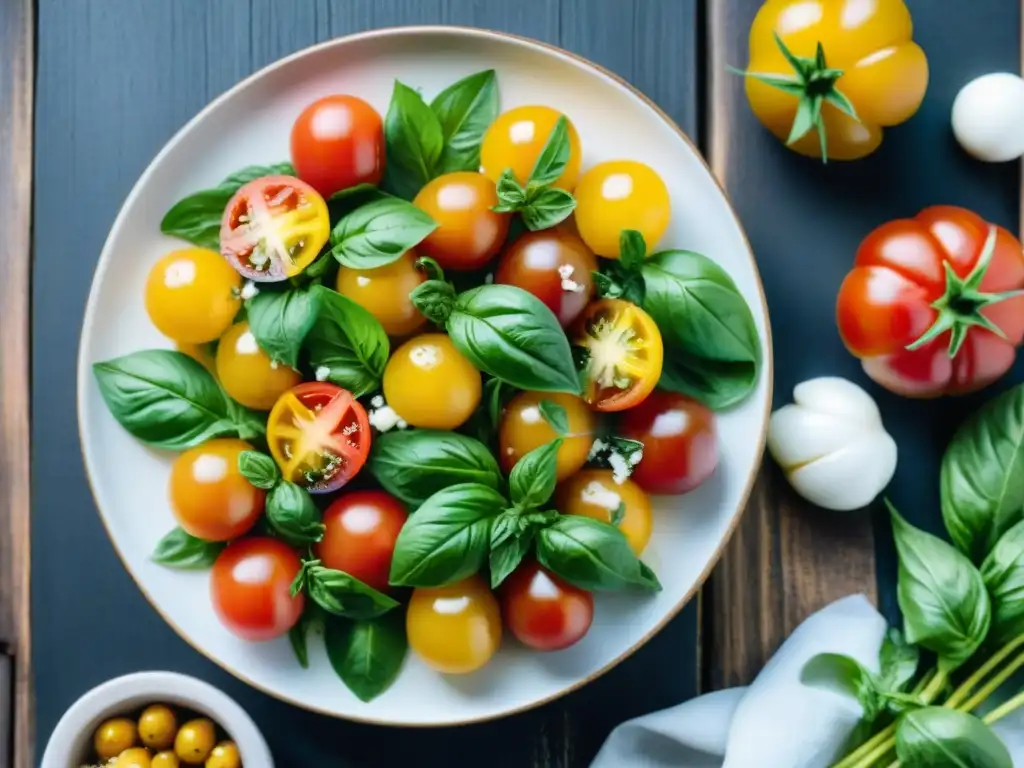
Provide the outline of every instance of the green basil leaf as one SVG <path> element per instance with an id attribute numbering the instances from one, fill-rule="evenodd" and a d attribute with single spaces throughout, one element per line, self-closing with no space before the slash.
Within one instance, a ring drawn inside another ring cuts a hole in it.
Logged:
<path id="1" fill-rule="evenodd" d="M 651 571 L 643 565 L 633 552 L 621 531 L 608 523 L 577 515 L 562 515 L 548 527 L 537 532 L 537 558 L 542 565 L 570 583 L 587 590 L 618 590 L 634 587 L 657 591 L 662 588 Z"/>
<path id="2" fill-rule="evenodd" d="M 390 104 L 384 120 L 384 133 L 387 159 L 384 188 L 410 201 L 422 187 L 435 176 L 444 145 L 444 137 L 441 122 L 417 91 L 396 80 Z"/>
<path id="3" fill-rule="evenodd" d="M 226 397 L 227 403 L 228 418 L 234 432 L 240 439 L 250 442 L 265 439 L 267 414 L 253 411 Z"/>
<path id="4" fill-rule="evenodd" d="M 312 544 L 321 541 L 325 530 L 320 513 L 307 490 L 289 481 L 281 481 L 272 488 L 266 500 L 266 518 L 274 532 L 291 544 L 299 546 Z"/>
<path id="5" fill-rule="evenodd" d="M 1008 529 L 1021 520 L 1024 513 L 1024 385 L 1017 386 L 991 400 L 971 416 L 956 433 L 943 457 L 940 482 L 942 512 L 946 527 L 954 543 L 976 563 L 980 563 Z"/>
<path id="6" fill-rule="evenodd" d="M 692 397 L 711 409 L 716 411 L 726 409 L 746 399 L 756 386 L 759 373 L 759 365 L 752 362 L 730 362 L 711 360 L 690 355 L 678 347 L 666 345 L 662 374 L 658 383 L 658 388 Z"/>
<path id="7" fill-rule="evenodd" d="M 626 510 L 626 506 L 624 502 L 620 501 L 615 510 L 612 510 L 609 517 L 609 521 L 614 527 L 619 527 L 625 516 Z"/>
<path id="8" fill-rule="evenodd" d="M 914 768 L 1013 768 L 1013 761 L 1006 747 L 994 731 L 977 717 L 951 708 L 932 706 L 905 713 L 899 720 L 896 735 L 896 753 L 902 765 Z"/>
<path id="9" fill-rule="evenodd" d="M 576 208 L 576 200 L 568 191 L 558 188 L 546 187 L 528 195 L 526 203 L 519 210 L 524 224 L 529 230 L 534 231 L 551 228 L 567 219 Z"/>
<path id="10" fill-rule="evenodd" d="M 525 189 L 516 179 L 511 169 L 506 169 L 501 175 L 496 185 L 496 193 L 499 203 L 491 209 L 500 213 L 507 213 L 519 211 L 527 202 L 527 193 Z"/>
<path id="11" fill-rule="evenodd" d="M 273 488 L 281 478 L 280 471 L 275 461 L 269 456 L 257 451 L 247 450 L 240 453 L 238 459 L 238 467 L 240 472 L 254 487 L 266 490 Z"/>
<path id="12" fill-rule="evenodd" d="M 620 234 L 620 257 L 617 263 L 628 273 L 638 273 L 642 268 L 646 258 L 647 246 L 642 234 L 635 230 L 623 229 Z"/>
<path id="13" fill-rule="evenodd" d="M 316 319 L 318 310 L 315 292 L 305 289 L 294 289 L 281 292 L 262 291 L 247 302 L 247 313 L 250 330 L 259 346 L 271 359 L 290 367 L 297 368 L 299 364 L 299 352 L 306 336 Z"/>
<path id="14" fill-rule="evenodd" d="M 306 348 L 317 379 L 330 381 L 350 391 L 356 398 L 379 389 L 390 351 L 389 339 L 381 324 L 371 313 L 355 302 L 326 287 L 316 286 L 311 291 L 318 306 L 318 314 L 306 337 Z"/>
<path id="15" fill-rule="evenodd" d="M 428 498 L 405 523 L 396 541 L 390 576 L 391 584 L 399 586 L 428 587 L 443 586 L 478 572 L 488 557 L 491 521 L 507 506 L 507 501 L 495 490 L 482 484 L 464 483 L 445 488 Z"/>
<path id="16" fill-rule="evenodd" d="M 865 719 L 874 720 L 883 710 L 884 704 L 878 693 L 872 673 L 866 669 L 855 659 L 849 656 L 835 653 L 819 653 L 807 661 L 801 671 L 800 680 L 805 685 L 852 696 L 861 704 Z"/>
<path id="17" fill-rule="evenodd" d="M 397 677 L 406 656 L 408 646 L 405 631 L 404 612 L 394 611 L 375 619 L 358 621 L 330 617 L 325 626 L 325 645 L 329 661 L 336 674 L 361 701 L 368 702 L 385 692 Z"/>
<path id="18" fill-rule="evenodd" d="M 570 157 L 570 151 L 569 130 L 567 118 L 563 115 L 558 118 L 541 152 L 538 156 L 526 185 L 533 188 L 549 185 L 555 182 L 563 173 Z"/>
<path id="19" fill-rule="evenodd" d="M 220 250 L 220 232 L 223 215 L 228 202 L 238 189 L 246 183 L 260 177 L 271 175 L 295 175 L 295 169 L 289 162 L 264 166 L 250 166 L 232 174 L 217 186 L 191 194 L 176 203 L 163 217 L 160 228 L 164 234 L 178 237 L 199 246 L 216 251 Z"/>
<path id="20" fill-rule="evenodd" d="M 180 528 L 175 528 L 163 537 L 158 543 L 150 558 L 156 563 L 181 570 L 197 570 L 211 567 L 226 545 L 222 542 L 209 542 L 193 537 Z"/>
<path id="21" fill-rule="evenodd" d="M 341 218 L 332 230 L 330 238 L 332 254 L 342 266 L 358 269 L 371 269 L 387 265 L 395 261 L 407 251 L 420 243 L 437 227 L 437 223 L 425 212 L 404 200 L 392 197 L 384 197 L 362 206 Z"/>
<path id="22" fill-rule="evenodd" d="M 373 588 L 345 572 L 324 567 L 317 561 L 309 561 L 303 565 L 307 569 L 305 588 L 311 599 L 325 611 L 336 616 L 354 619 L 373 619 L 397 607 L 399 603 L 391 597 Z"/>
<path id="23" fill-rule="evenodd" d="M 992 619 L 991 638 L 994 642 L 1002 644 L 1024 633 L 1024 520 L 1011 528 L 1001 537 L 981 566 L 981 573 L 992 603 Z"/>
<path id="24" fill-rule="evenodd" d="M 908 643 L 901 632 L 896 628 L 890 627 L 884 639 L 879 654 L 880 671 L 878 685 L 880 690 L 890 693 L 904 691 L 916 673 L 920 655 L 917 647 Z"/>
<path id="25" fill-rule="evenodd" d="M 475 367 L 493 377 L 524 390 L 566 392 L 579 395 L 581 390 L 568 341 L 557 319 L 548 307 L 530 293 L 512 285 L 482 285 L 459 295 L 447 323 L 447 329 L 452 342 Z"/>
<path id="26" fill-rule="evenodd" d="M 908 642 L 917 644 L 935 653 L 939 658 L 939 667 L 947 671 L 955 670 L 971 656 L 984 640 L 988 632 L 991 619 L 990 601 L 979 571 L 965 556 L 949 544 L 913 526 L 903 519 L 890 504 L 893 531 L 899 559 L 898 600 L 904 619 L 904 633 Z"/>
<path id="27" fill-rule="evenodd" d="M 491 589 L 497 589 L 504 581 L 519 565 L 529 551 L 533 540 L 533 536 L 529 534 L 508 539 L 497 547 L 491 549 L 489 556 L 489 564 L 491 585 Z"/>
<path id="28" fill-rule="evenodd" d="M 522 531 L 522 517 L 521 513 L 515 510 L 505 510 L 496 517 L 492 523 L 490 537 L 490 547 L 492 551 L 500 547 L 508 540 L 519 535 Z"/>
<path id="29" fill-rule="evenodd" d="M 427 318 L 440 325 L 445 324 L 453 311 L 456 298 L 455 291 L 451 284 L 443 280 L 432 279 L 424 282 L 411 291 L 409 295 L 414 306 Z"/>
<path id="30" fill-rule="evenodd" d="M 465 77 L 445 89 L 429 105 L 440 122 L 444 146 L 437 169 L 443 173 L 458 171 L 478 171 L 480 164 L 480 149 L 483 137 L 487 129 L 499 115 L 499 98 L 495 70 L 485 70 Z"/>
<path id="31" fill-rule="evenodd" d="M 238 426 L 229 411 L 229 402 L 210 373 L 202 365 L 183 353 L 169 350 L 145 350 L 93 365 L 93 370 L 102 396 L 111 414 L 135 438 L 154 447 L 180 451 L 194 447 L 212 438 L 238 434 Z"/>
<path id="32" fill-rule="evenodd" d="M 557 454 L 563 442 L 562 438 L 557 438 L 523 455 L 512 469 L 509 479 L 511 499 L 520 509 L 534 509 L 548 501 L 554 492 L 557 480 Z"/>
<path id="33" fill-rule="evenodd" d="M 316 628 L 323 628 L 323 619 L 319 607 L 313 603 L 307 603 L 306 607 L 298 622 L 289 630 L 288 637 L 294 654 L 300 666 L 304 669 L 309 668 L 308 647 L 308 634 Z"/>
<path id="34" fill-rule="evenodd" d="M 392 431 L 377 436 L 373 442 L 368 466 L 370 471 L 385 490 L 413 507 L 419 506 L 439 491 L 454 485 L 469 483 L 484 486 L 496 491 L 501 487 L 503 478 L 493 453 L 482 443 L 470 437 L 452 432 L 424 429 Z"/>
<path id="35" fill-rule="evenodd" d="M 569 424 L 566 409 L 560 404 L 548 399 L 539 401 L 538 408 L 543 418 L 556 433 L 561 436 L 566 436 L 569 431 Z"/>

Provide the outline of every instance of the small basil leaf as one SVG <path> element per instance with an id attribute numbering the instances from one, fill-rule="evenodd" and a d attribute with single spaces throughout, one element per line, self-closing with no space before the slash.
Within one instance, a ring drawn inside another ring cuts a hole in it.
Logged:
<path id="1" fill-rule="evenodd" d="M 308 647 L 308 636 L 311 630 L 318 628 L 322 629 L 323 621 L 319 608 L 314 604 L 307 604 L 306 608 L 297 623 L 289 630 L 288 637 L 294 654 L 300 666 L 304 669 L 309 668 Z"/>
<path id="2" fill-rule="evenodd" d="M 879 654 L 880 672 L 878 682 L 879 689 L 887 693 L 900 692 L 905 689 L 916 673 L 919 662 L 919 651 L 917 647 L 908 643 L 898 628 L 890 627 L 884 639 Z"/>
<path id="3" fill-rule="evenodd" d="M 394 611 L 375 619 L 355 621 L 331 617 L 325 623 L 325 643 L 328 659 L 335 672 L 350 690 L 362 701 L 369 702 L 387 690 L 396 678 L 405 659 L 408 647 L 405 631 L 405 619 L 402 611 Z"/>
<path id="4" fill-rule="evenodd" d="M 145 350 L 93 365 L 93 370 L 102 396 L 113 417 L 134 437 L 154 447 L 180 451 L 194 447 L 212 438 L 237 434 L 237 427 L 229 417 L 229 403 L 210 373 L 200 364 L 183 353 L 167 350 Z"/>
<path id="5" fill-rule="evenodd" d="M 354 619 L 371 619 L 380 616 L 398 606 L 398 602 L 386 594 L 382 593 L 350 575 L 338 570 L 326 568 L 317 564 L 309 564 L 305 587 L 310 597 L 324 610 L 333 615 Z"/>
<path id="6" fill-rule="evenodd" d="M 390 583 L 397 586 L 434 587 L 448 584 L 476 573 L 485 562 L 489 550 L 491 521 L 508 505 L 506 501 L 495 489 L 479 484 L 465 483 L 442 489 L 426 500 L 406 522 L 397 539 L 392 562 Z"/>
<path id="7" fill-rule="evenodd" d="M 640 272 L 646 257 L 646 244 L 642 234 L 638 231 L 626 229 L 620 232 L 620 257 L 617 263 L 628 273 Z"/>
<path id="8" fill-rule="evenodd" d="M 522 509 L 534 509 L 548 501 L 554 492 L 557 480 L 557 455 L 563 441 L 561 437 L 556 439 L 525 454 L 513 467 L 509 479 L 509 484 L 512 502 Z"/>
<path id="9" fill-rule="evenodd" d="M 444 146 L 437 169 L 443 173 L 458 171 L 478 171 L 480 163 L 480 148 L 484 134 L 499 114 L 499 101 L 495 70 L 485 70 L 465 77 L 442 91 L 431 103 L 430 107 L 440 122 Z"/>
<path id="10" fill-rule="evenodd" d="M 292 368 L 297 368 L 299 364 L 299 352 L 305 338 L 317 317 L 318 310 L 315 292 L 305 289 L 294 289 L 281 292 L 262 291 L 247 302 L 247 313 L 250 330 L 261 348 L 274 360 Z"/>
<path id="11" fill-rule="evenodd" d="M 180 528 L 175 528 L 163 537 L 158 543 L 151 557 L 153 562 L 173 568 L 185 570 L 199 570 L 211 567 L 226 545 L 221 542 L 209 542 L 193 537 Z"/>
<path id="12" fill-rule="evenodd" d="M 526 204 L 527 196 L 525 188 L 521 186 L 510 169 L 506 169 L 499 178 L 495 188 L 499 203 L 492 208 L 496 212 L 514 212 L 519 210 Z"/>
<path id="13" fill-rule="evenodd" d="M 250 166 L 232 174 L 217 186 L 191 194 L 179 201 L 167 211 L 161 222 L 161 231 L 165 234 L 178 237 L 199 246 L 216 251 L 220 250 L 220 229 L 225 208 L 236 191 L 246 183 L 260 177 L 271 175 L 295 175 L 295 169 L 289 162 L 265 166 Z"/>
<path id="14" fill-rule="evenodd" d="M 330 235 L 331 252 L 342 266 L 358 269 L 371 269 L 387 265 L 395 261 L 407 251 L 420 243 L 437 227 L 437 223 L 425 212 L 404 200 L 391 197 L 385 197 L 361 206 L 343 217 L 334 227 Z"/>
<path id="15" fill-rule="evenodd" d="M 526 185 L 534 188 L 552 184 L 562 175 L 570 158 L 569 128 L 567 118 L 563 115 L 558 118 L 541 152 L 538 156 Z"/>
<path id="16" fill-rule="evenodd" d="M 386 333 L 378 320 L 359 304 L 326 287 L 318 286 L 311 289 L 318 305 L 318 314 L 306 338 L 306 346 L 310 361 L 318 379 L 332 382 L 350 391 L 357 398 L 379 389 L 390 351 L 389 341 Z"/>
<path id="17" fill-rule="evenodd" d="M 273 488 L 281 478 L 279 469 L 275 461 L 269 456 L 257 451 L 247 450 L 240 453 L 238 459 L 238 467 L 241 474 L 255 487 L 266 490 Z"/>
<path id="18" fill-rule="evenodd" d="M 623 294 L 623 288 L 617 280 L 612 275 L 597 271 L 593 271 L 592 278 L 597 294 L 599 298 L 620 298 Z"/>
<path id="19" fill-rule="evenodd" d="M 658 388 L 692 397 L 711 409 L 717 411 L 726 409 L 743 401 L 756 387 L 760 367 L 752 362 L 731 362 L 711 360 L 690 355 L 680 348 L 666 345 L 662 373 L 658 383 Z"/>
<path id="20" fill-rule="evenodd" d="M 981 573 L 992 603 L 992 617 L 991 640 L 1001 645 L 1024 633 L 1024 520 L 1011 528 L 1000 538 L 981 566 Z"/>
<path id="21" fill-rule="evenodd" d="M 896 753 L 901 764 L 915 768 L 1013 768 L 1013 761 L 1006 747 L 992 729 L 975 716 L 949 708 L 933 706 L 907 712 L 899 720 L 896 733 Z"/>
<path id="22" fill-rule="evenodd" d="M 530 231 L 536 231 L 551 228 L 567 219 L 576 208 L 576 200 L 569 192 L 558 188 L 544 188 L 535 193 L 529 195 L 527 201 L 519 210 L 524 224 Z"/>
<path id="23" fill-rule="evenodd" d="M 864 718 L 874 720 L 882 710 L 884 705 L 878 694 L 872 673 L 866 669 L 855 659 L 849 656 L 833 653 L 819 653 L 807 661 L 801 671 L 800 680 L 806 685 L 852 696 L 862 705 Z"/>
<path id="24" fill-rule="evenodd" d="M 557 319 L 548 307 L 531 294 L 512 285 L 482 285 L 459 295 L 446 325 L 452 342 L 475 367 L 493 377 L 524 390 L 566 392 L 578 395 L 581 390 L 568 341 Z"/>
<path id="25" fill-rule="evenodd" d="M 413 507 L 419 506 L 439 491 L 450 486 L 467 483 L 485 486 L 496 491 L 500 488 L 503 479 L 494 455 L 484 444 L 470 437 L 452 432 L 423 429 L 393 431 L 382 434 L 375 438 L 369 459 L 369 470 L 385 490 Z"/>
<path id="26" fill-rule="evenodd" d="M 591 518 L 575 515 L 562 515 L 551 525 L 536 532 L 537 558 L 541 564 L 568 582 L 587 590 L 618 590 L 635 587 L 659 591 L 660 586 L 650 569 L 643 565 L 630 548 L 625 536 L 614 526 Z"/>
<path id="27" fill-rule="evenodd" d="M 492 551 L 500 547 L 508 540 L 517 536 L 522 532 L 521 523 L 521 514 L 513 510 L 505 510 L 494 519 L 491 529 L 490 538 L 490 547 Z"/>
<path id="28" fill-rule="evenodd" d="M 532 535 L 524 535 L 506 540 L 496 548 L 492 548 L 489 555 L 489 562 L 491 585 L 491 589 L 497 589 L 504 581 L 519 565 L 529 551 L 533 539 Z"/>
<path id="29" fill-rule="evenodd" d="M 282 481 L 275 485 L 268 495 L 266 502 L 266 518 L 272 529 L 286 541 L 297 546 L 306 545 L 318 542 L 323 538 L 324 530 L 321 515 L 308 491 L 292 482 Z"/>
<path id="30" fill-rule="evenodd" d="M 384 120 L 384 132 L 387 160 L 384 187 L 400 197 L 411 200 L 422 187 L 434 177 L 443 150 L 444 140 L 441 122 L 417 91 L 396 80 L 390 104 Z"/>
<path id="31" fill-rule="evenodd" d="M 434 279 L 426 281 L 415 288 L 409 295 L 414 306 L 427 318 L 440 325 L 445 323 L 453 310 L 456 298 L 454 289 L 448 282 Z"/>
<path id="32" fill-rule="evenodd" d="M 565 408 L 560 404 L 548 399 L 543 399 L 538 403 L 538 408 L 542 416 L 551 428 L 560 436 L 566 436 L 569 432 L 569 426 L 567 413 Z"/>
<path id="33" fill-rule="evenodd" d="M 990 600 L 980 573 L 965 556 L 949 544 L 909 524 L 889 505 L 895 542 L 899 557 L 898 600 L 904 619 L 904 633 L 908 642 L 917 644 L 935 653 L 939 658 L 939 667 L 947 671 L 953 671 L 969 658 L 985 639 L 991 620 Z"/>

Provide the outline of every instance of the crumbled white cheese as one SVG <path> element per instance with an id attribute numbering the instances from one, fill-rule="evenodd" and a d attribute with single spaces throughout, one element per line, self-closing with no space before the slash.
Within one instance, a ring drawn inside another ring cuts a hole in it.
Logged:
<path id="1" fill-rule="evenodd" d="M 616 451 L 612 451 L 608 457 L 608 462 L 611 468 L 613 475 L 613 481 L 618 485 L 622 485 L 632 472 L 630 466 L 622 455 Z"/>
<path id="2" fill-rule="evenodd" d="M 643 449 L 633 451 L 628 457 L 627 461 L 630 468 L 634 467 L 642 460 L 643 456 Z"/>
<path id="3" fill-rule="evenodd" d="M 321 382 L 326 381 L 329 377 L 331 371 L 328 366 L 318 366 L 315 371 L 315 376 L 316 380 Z"/>
<path id="4" fill-rule="evenodd" d="M 484 278 L 484 284 L 493 284 L 494 282 L 494 274 L 492 273 L 488 273 Z"/>
<path id="5" fill-rule="evenodd" d="M 587 461 L 594 461 L 603 451 L 609 447 L 608 443 L 607 443 L 600 438 L 595 438 L 589 451 Z"/>
<path id="6" fill-rule="evenodd" d="M 401 429 L 405 423 L 392 407 L 385 405 L 373 410 L 367 416 L 372 427 L 380 432 L 386 432 L 396 427 Z"/>
<path id="7" fill-rule="evenodd" d="M 375 395 L 370 402 L 371 407 L 376 408 L 381 408 L 386 404 L 382 395 Z"/>
<path id="8" fill-rule="evenodd" d="M 276 370 L 280 367 L 278 366 L 280 365 L 278 361 L 274 359 L 272 359 L 270 365 L 270 366 L 272 370 Z"/>
<path id="9" fill-rule="evenodd" d="M 572 279 L 575 270 L 574 266 L 567 264 L 562 264 L 557 269 L 561 282 L 561 287 L 563 291 L 569 292 L 580 293 L 584 291 L 584 286 Z"/>
<path id="10" fill-rule="evenodd" d="M 250 280 L 245 282 L 240 292 L 240 299 L 247 300 L 254 298 L 259 293 L 259 289 L 253 281 Z"/>
<path id="11" fill-rule="evenodd" d="M 610 511 L 615 511 L 622 502 L 621 496 L 616 492 L 608 488 L 600 481 L 595 480 L 588 483 L 583 489 L 580 495 L 580 500 L 586 503 L 602 507 Z"/>

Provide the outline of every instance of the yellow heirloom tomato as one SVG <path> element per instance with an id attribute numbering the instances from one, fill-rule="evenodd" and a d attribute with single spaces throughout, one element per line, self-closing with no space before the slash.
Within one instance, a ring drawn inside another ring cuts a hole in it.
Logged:
<path id="1" fill-rule="evenodd" d="M 241 307 L 240 291 L 243 283 L 242 278 L 219 253 L 204 248 L 187 248 L 171 252 L 157 262 L 148 275 L 145 291 L 145 306 L 150 319 L 161 333 L 180 343 L 200 344 L 217 340 L 230 325 Z"/>
<path id="2" fill-rule="evenodd" d="M 920 107 L 928 82 L 928 64 L 924 52 L 912 39 L 912 19 L 903 0 L 769 0 L 760 8 L 750 31 L 746 92 L 754 114 L 769 130 L 801 155 L 850 161 L 871 154 L 880 145 L 884 127 L 895 126 L 909 119 Z"/>

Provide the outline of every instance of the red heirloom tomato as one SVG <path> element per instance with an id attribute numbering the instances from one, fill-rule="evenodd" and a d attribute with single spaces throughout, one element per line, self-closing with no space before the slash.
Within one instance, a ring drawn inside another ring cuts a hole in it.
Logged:
<path id="1" fill-rule="evenodd" d="M 280 468 L 284 479 L 306 487 L 312 493 L 325 493 L 339 489 L 358 473 L 364 464 L 369 453 L 371 436 L 367 415 L 361 404 L 346 390 L 327 382 L 307 382 L 294 387 L 283 394 L 270 412 L 267 425 L 267 442 L 273 457 Z"/>
<path id="2" fill-rule="evenodd" d="M 496 255 L 504 242 L 510 222 L 510 214 L 492 211 L 498 200 L 494 182 L 479 173 L 471 172 L 453 172 L 437 177 L 426 184 L 412 202 L 437 222 L 438 227 L 416 248 L 421 254 L 435 259 L 442 268 L 453 270 L 472 270 L 484 266 Z"/>
<path id="3" fill-rule="evenodd" d="M 713 473 L 718 459 L 715 417 L 711 411 L 696 401 L 683 395 L 656 390 L 640 405 L 624 413 L 619 430 L 621 436 L 640 441 L 644 444 L 642 458 L 631 475 L 633 481 L 650 493 L 679 494 L 697 487 Z"/>
<path id="4" fill-rule="evenodd" d="M 294 123 L 291 134 L 291 156 L 298 175 L 326 198 L 339 191 L 361 183 L 378 184 L 383 176 L 385 157 L 382 119 L 375 109 L 360 98 L 349 95 L 330 95 L 317 100 L 305 108 Z"/>
<path id="5" fill-rule="evenodd" d="M 539 298 L 556 316 L 563 327 L 570 325 L 577 319 L 593 296 L 592 274 L 598 267 L 596 257 L 579 236 L 563 227 L 527 233 L 516 240 L 500 257 L 494 282 L 517 286 Z"/>
<path id="6" fill-rule="evenodd" d="M 305 600 L 302 593 L 292 598 L 290 588 L 301 567 L 300 559 L 290 547 L 279 540 L 268 537 L 256 537 L 239 540 L 229 545 L 217 558 L 211 572 L 211 598 L 215 612 L 226 628 L 243 639 L 260 641 L 273 639 L 286 633 L 296 624 L 304 608 Z"/>
<path id="7" fill-rule="evenodd" d="M 220 236 L 221 252 L 233 267 L 244 276 L 255 281 L 276 282 L 298 275 L 314 260 L 329 237 L 330 227 L 328 210 L 323 197 L 308 184 L 292 176 L 278 175 L 258 178 L 243 185 L 228 202 L 223 216 Z"/>
<path id="8" fill-rule="evenodd" d="M 325 567 L 345 572 L 379 591 L 389 590 L 389 574 L 396 540 L 408 516 L 406 509 L 398 499 L 383 491 L 368 490 L 347 493 L 329 506 L 324 514 L 323 521 L 325 528 L 323 539 L 315 546 L 316 555 Z"/>
<path id="9" fill-rule="evenodd" d="M 1020 242 L 1005 229 L 990 225 L 974 213 L 951 205 L 925 208 L 914 218 L 887 222 L 870 233 L 857 250 L 854 266 L 840 288 L 837 304 L 837 321 L 840 334 L 849 351 L 862 360 L 864 371 L 879 384 L 896 393 L 914 398 L 975 392 L 1002 376 L 1011 367 L 1024 334 L 1024 297 L 1016 293 L 1024 288 L 1024 256 Z"/>
<path id="10" fill-rule="evenodd" d="M 501 589 L 503 616 L 512 634 L 521 642 L 531 648 L 543 651 L 561 650 L 578 642 L 589 630 L 593 619 L 594 605 L 591 593 L 567 583 L 535 562 L 529 561 L 520 565 L 506 580 Z"/>

